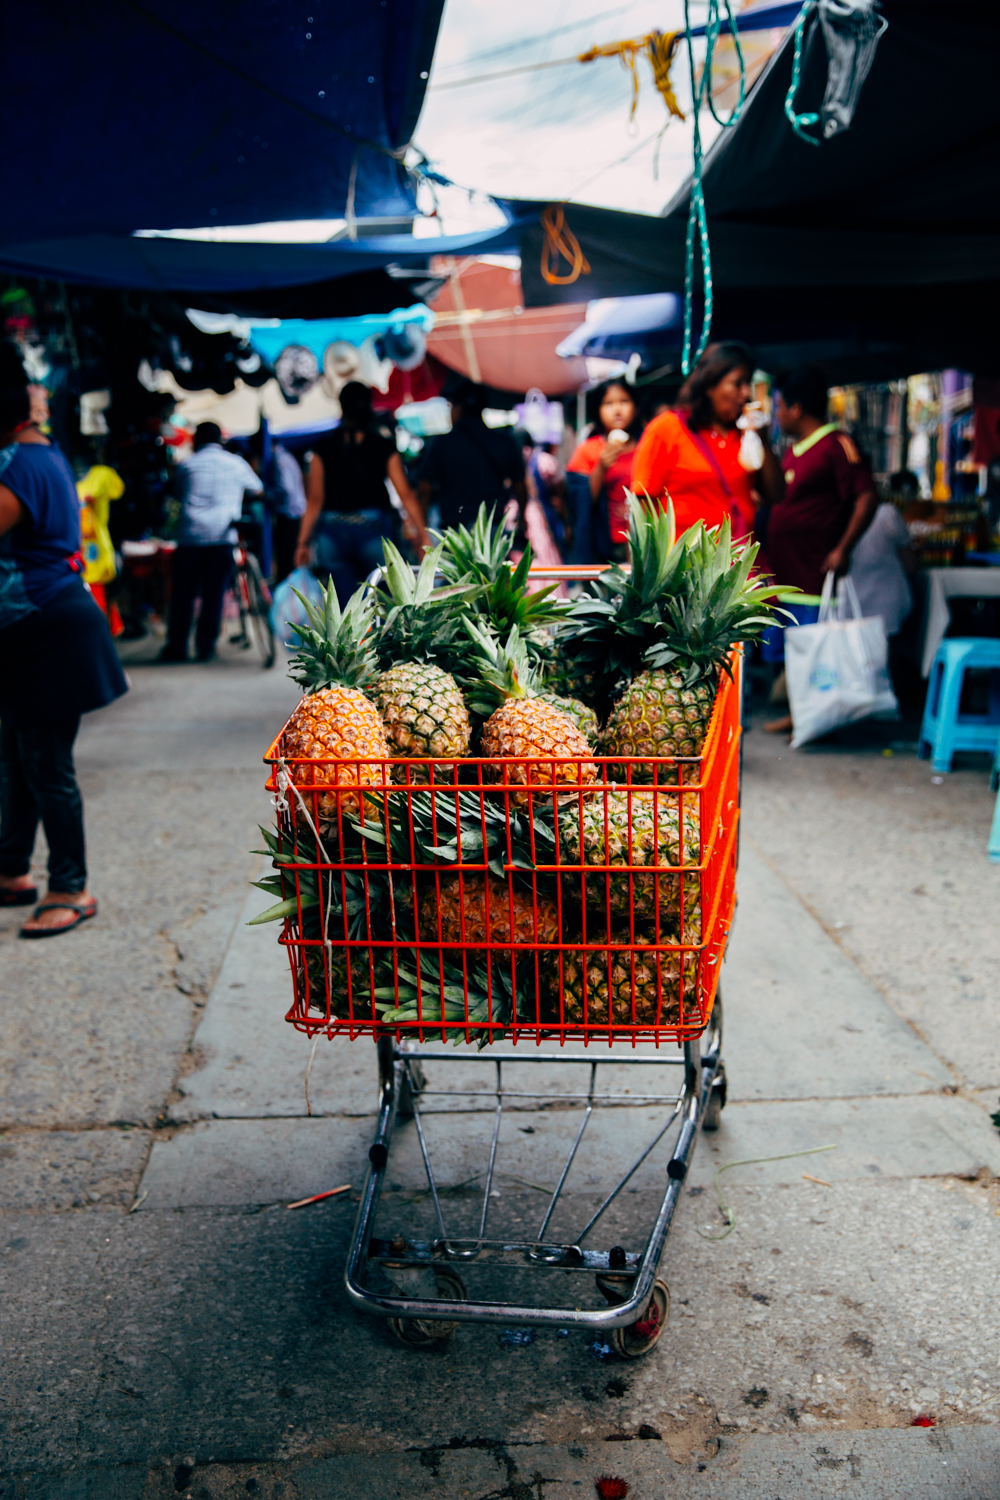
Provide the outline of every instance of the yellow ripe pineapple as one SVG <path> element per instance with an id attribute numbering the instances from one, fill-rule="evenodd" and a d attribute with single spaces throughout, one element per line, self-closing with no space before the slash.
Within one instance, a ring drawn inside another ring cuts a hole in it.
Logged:
<path id="1" fill-rule="evenodd" d="M 484 770 L 485 779 L 517 786 L 540 785 L 574 787 L 595 785 L 598 774 L 586 736 L 567 714 L 541 699 L 536 675 L 531 668 L 516 626 L 503 646 L 469 622 L 465 622 L 482 675 L 469 696 L 475 712 L 489 716 L 482 731 L 481 754 L 492 762 Z M 522 807 L 531 803 L 531 793 L 516 793 L 511 801 Z M 534 757 L 550 757 L 549 763 L 524 764 Z"/>
<path id="2" fill-rule="evenodd" d="M 697 953 L 654 949 L 649 939 L 637 936 L 631 947 L 628 931 L 611 931 L 610 946 L 602 940 L 589 940 L 586 946 L 568 947 L 547 966 L 546 973 L 553 1020 L 560 1020 L 560 992 L 562 997 L 561 1016 L 563 1024 L 622 1027 L 677 1026 L 681 1021 L 681 974 L 684 978 L 684 1019 L 693 1018 L 696 1008 Z"/>
<path id="3" fill-rule="evenodd" d="M 600 873 L 573 872 L 563 875 L 563 911 L 585 904 L 589 911 L 603 913 L 609 910 L 613 921 L 624 922 L 633 912 L 636 922 L 652 929 L 659 913 L 662 931 L 680 932 L 682 892 L 684 942 L 701 942 L 700 873 L 696 867 L 681 874 L 656 874 L 665 867 L 698 866 L 700 859 L 698 796 L 682 794 L 644 790 L 602 790 L 597 795 L 568 808 L 560 817 L 560 859 L 573 865 L 610 867 Z M 683 811 L 683 843 L 680 832 Z"/>
<path id="4" fill-rule="evenodd" d="M 462 877 L 451 875 L 440 877 L 440 890 L 429 889 L 420 900 L 420 937 L 425 941 L 438 941 L 438 925 L 440 921 L 440 941 L 478 948 L 487 943 L 520 944 L 532 943 L 551 944 L 559 941 L 559 918 L 555 902 L 540 896 L 534 904 L 531 893 L 516 887 L 511 892 L 505 882 L 493 876 L 471 873 Z M 511 947 L 493 951 L 508 956 Z"/>
<path id="5" fill-rule="evenodd" d="M 384 780 L 384 767 L 368 763 L 386 760 L 392 755 L 379 711 L 362 689 L 371 684 L 376 674 L 376 663 L 371 644 L 372 614 L 363 589 L 358 590 L 341 612 L 332 581 L 323 591 L 322 611 L 299 595 L 311 624 L 295 627 L 301 642 L 290 663 L 289 675 L 304 688 L 304 696 L 288 721 L 279 745 L 293 783 L 301 787 L 359 788 L 379 784 Z M 339 813 L 357 816 L 361 798 L 331 791 L 318 793 L 317 802 L 320 819 L 335 822 Z"/>
<path id="6" fill-rule="evenodd" d="M 383 541 L 382 582 L 376 598 L 381 617 L 376 646 L 380 663 L 386 668 L 376 681 L 372 693 L 381 711 L 394 757 L 453 760 L 468 755 L 472 729 L 466 705 L 453 675 L 442 667 L 441 660 L 453 660 L 457 639 L 465 640 L 460 620 L 477 588 L 474 584 L 433 588 L 442 550 L 440 545 L 427 553 L 416 575 L 389 539 Z M 411 781 L 426 782 L 429 778 L 429 768 L 411 768 Z M 405 781 L 405 768 L 395 767 L 394 780 Z"/>

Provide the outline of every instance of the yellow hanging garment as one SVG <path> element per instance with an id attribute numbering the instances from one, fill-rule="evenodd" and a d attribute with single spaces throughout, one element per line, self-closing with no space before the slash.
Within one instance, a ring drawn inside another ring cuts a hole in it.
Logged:
<path id="1" fill-rule="evenodd" d="M 108 527 L 110 503 L 123 495 L 125 487 L 121 478 L 114 469 L 105 465 L 94 465 L 76 485 L 81 507 L 81 536 L 85 582 L 90 585 L 110 583 L 116 576 L 115 554 Z"/>

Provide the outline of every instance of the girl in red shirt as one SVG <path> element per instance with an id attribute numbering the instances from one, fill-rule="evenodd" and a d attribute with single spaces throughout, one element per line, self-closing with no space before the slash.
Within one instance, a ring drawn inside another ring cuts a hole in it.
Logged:
<path id="1" fill-rule="evenodd" d="M 598 407 L 596 430 L 575 451 L 567 467 L 567 473 L 588 476 L 590 505 L 574 506 L 575 533 L 586 530 L 586 536 L 575 534 L 572 558 L 574 562 L 610 560 L 622 562 L 627 560 L 628 519 L 625 490 L 632 488 L 633 466 L 641 424 L 632 391 L 623 383 L 613 379 L 597 390 Z"/>
<path id="2" fill-rule="evenodd" d="M 731 518 L 734 540 L 748 536 L 752 530 L 755 511 L 754 490 L 767 500 L 777 497 L 781 489 L 780 468 L 764 432 L 760 433 L 764 451 L 763 467 L 751 475 L 739 459 L 742 434 L 736 425 L 749 398 L 753 362 L 747 349 L 739 343 L 710 344 L 679 394 L 679 410 L 664 412 L 649 423 L 638 445 L 633 466 L 633 490 L 665 503 L 667 496 L 673 503 L 678 535 L 700 520 L 712 528 Z"/>

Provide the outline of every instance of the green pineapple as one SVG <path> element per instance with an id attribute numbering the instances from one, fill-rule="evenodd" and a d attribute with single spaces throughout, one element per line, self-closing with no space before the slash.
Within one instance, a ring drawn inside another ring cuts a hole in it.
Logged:
<path id="1" fill-rule="evenodd" d="M 467 642 L 460 621 L 478 590 L 465 585 L 434 589 L 434 581 L 442 547 L 429 550 L 416 575 L 389 540 L 383 542 L 385 562 L 381 573 L 388 597 L 380 596 L 382 618 L 376 646 L 380 663 L 386 667 L 370 690 L 382 716 L 393 755 L 417 758 L 455 759 L 468 755 L 472 729 L 465 702 L 453 675 L 440 663 L 459 656 L 458 641 L 462 640 L 461 654 L 467 654 Z M 414 769 L 412 780 L 427 780 L 427 774 Z M 404 780 L 404 767 L 395 767 L 394 776 Z"/>
<path id="2" fill-rule="evenodd" d="M 630 945 L 629 933 L 612 929 L 609 948 L 604 939 L 588 941 L 587 945 L 567 948 L 547 966 L 546 975 L 549 1011 L 553 1021 L 571 1025 L 626 1027 L 677 1026 L 681 1021 L 681 979 L 683 974 L 683 1018 L 690 1018 L 696 1006 L 697 953 L 654 949 L 650 940 L 637 936 L 629 951 L 621 951 Z"/>
<path id="3" fill-rule="evenodd" d="M 632 912 L 636 923 L 652 929 L 659 913 L 662 934 L 670 931 L 676 939 L 681 931 L 681 899 L 683 894 L 683 942 L 696 943 L 701 940 L 699 815 L 697 796 L 640 790 L 632 792 L 612 791 L 586 799 L 566 810 L 560 819 L 560 862 L 607 867 L 600 874 L 572 873 L 563 875 L 563 909 L 566 913 L 583 902 L 590 912 L 609 913 L 613 921 L 626 926 Z M 662 868 L 683 866 L 696 867 L 682 874 L 657 874 Z M 683 815 L 683 843 L 681 839 L 681 811 Z"/>
<path id="4" fill-rule="evenodd" d="M 685 673 L 651 670 L 640 674 L 626 689 L 612 711 L 602 738 L 603 754 L 640 757 L 699 756 L 713 711 L 718 673 L 695 679 L 689 687 Z M 643 783 L 653 782 L 656 768 L 646 765 L 614 766 L 611 774 L 621 780 Z M 664 781 L 663 768 L 656 779 Z"/>

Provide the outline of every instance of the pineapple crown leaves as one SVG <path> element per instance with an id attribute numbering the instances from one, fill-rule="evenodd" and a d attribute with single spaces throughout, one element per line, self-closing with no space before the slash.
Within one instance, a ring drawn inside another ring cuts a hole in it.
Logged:
<path id="1" fill-rule="evenodd" d="M 480 584 L 468 581 L 434 588 L 434 580 L 440 569 L 442 545 L 429 550 L 415 574 L 391 541 L 384 540 L 383 588 L 376 594 L 376 608 L 382 616 L 376 645 L 380 663 L 384 668 L 405 661 L 428 661 L 451 672 L 467 649 L 460 622 L 482 589 Z"/>
<path id="2" fill-rule="evenodd" d="M 478 602 L 479 612 L 485 616 L 495 634 L 505 638 L 515 625 L 524 637 L 531 631 L 560 622 L 568 615 L 569 606 L 552 598 L 558 587 L 556 583 L 528 593 L 526 587 L 533 554 L 529 543 L 515 567 L 509 565 L 514 535 L 493 523 L 493 508 L 483 505 L 479 509 L 471 530 L 462 525 L 434 535 L 442 548 L 439 566 L 444 577 L 453 582 L 473 580 L 483 586 Z M 529 640 L 529 656 L 535 655 Z"/>
<path id="3" fill-rule="evenodd" d="M 487 631 L 469 620 L 464 620 L 464 626 L 473 646 L 475 663 L 479 674 L 468 693 L 468 703 L 476 714 L 488 718 L 507 699 L 525 699 L 537 696 L 538 680 L 517 627 L 513 628 L 505 642 L 499 641 Z"/>
<path id="4" fill-rule="evenodd" d="M 442 955 L 421 952 L 414 955 L 415 964 L 404 963 L 401 955 L 396 967 L 397 987 L 385 986 L 374 990 L 376 1008 L 385 1022 L 444 1021 L 474 1023 L 507 1026 L 514 1019 L 515 1001 L 518 1017 L 530 1015 L 530 999 L 521 983 L 517 983 L 516 998 L 508 965 L 467 959 L 464 967 L 449 961 Z M 481 1050 L 493 1039 L 489 1030 L 477 1030 L 474 1034 Z M 455 1038 L 455 1045 L 461 1045 L 466 1039 L 460 1032 Z"/>
<path id="5" fill-rule="evenodd" d="M 513 543 L 513 534 L 493 524 L 494 509 L 485 505 L 480 506 L 471 530 L 462 525 L 447 530 L 442 533 L 431 532 L 441 547 L 440 570 L 445 578 L 453 582 L 473 579 L 484 584 L 492 583 L 506 570 Z"/>
<path id="6" fill-rule="evenodd" d="M 569 614 L 569 605 L 552 598 L 559 585 L 554 583 L 530 592 L 526 588 L 531 560 L 531 547 L 527 547 L 514 570 L 504 568 L 495 580 L 484 589 L 479 608 L 486 616 L 492 629 L 501 637 L 506 637 L 513 628 L 518 628 L 524 638 L 532 631 L 560 622 Z M 529 653 L 532 645 L 528 642 Z"/>
<path id="7" fill-rule="evenodd" d="M 322 604 L 316 606 L 294 589 L 310 623 L 292 626 L 299 638 L 299 644 L 289 663 L 288 675 L 309 694 L 335 686 L 364 688 L 372 682 L 379 669 L 374 648 L 374 609 L 370 591 L 364 586 L 355 591 L 342 611 L 332 580 L 321 588 Z"/>
<path id="8" fill-rule="evenodd" d="M 755 638 L 773 621 L 777 612 L 771 602 L 778 589 L 762 578 L 750 576 L 759 549 L 755 543 L 732 544 L 730 522 L 710 531 L 700 522 L 677 538 L 672 505 L 652 507 L 629 495 L 629 533 L 632 568 L 630 576 L 616 566 L 606 571 L 589 594 L 576 602 L 563 644 L 569 653 L 594 666 L 601 691 L 610 697 L 647 667 L 683 666 L 689 681 L 717 668 L 725 669 L 731 648 L 737 641 Z"/>
<path id="9" fill-rule="evenodd" d="M 365 872 L 348 870 L 331 878 L 327 874 L 321 892 L 315 838 L 308 829 L 296 829 L 294 839 L 259 826 L 267 847 L 254 853 L 270 856 L 275 873 L 250 884 L 281 899 L 246 924 L 257 925 L 301 916 L 301 936 L 310 939 L 322 937 L 323 906 L 326 914 L 327 935 L 336 939 L 346 935 L 351 938 L 391 936 L 389 881 L 384 871 Z"/>
<path id="10" fill-rule="evenodd" d="M 778 612 L 771 602 L 780 589 L 763 578 L 750 575 L 759 549 L 757 543 L 733 543 L 728 519 L 720 528 L 708 530 L 699 522 L 682 537 L 686 555 L 680 590 L 664 598 L 661 604 L 661 626 L 654 641 L 644 654 L 644 663 L 652 668 L 665 667 L 675 662 L 684 663 L 690 680 L 714 669 L 729 670 L 729 655 L 736 642 L 755 639 L 773 623 Z"/>

